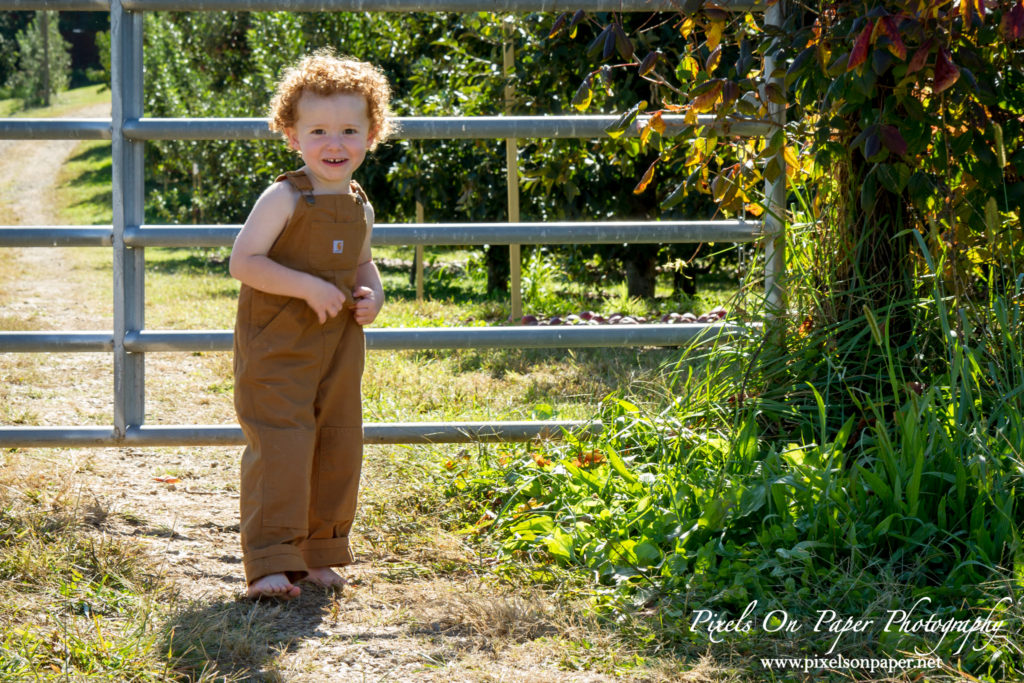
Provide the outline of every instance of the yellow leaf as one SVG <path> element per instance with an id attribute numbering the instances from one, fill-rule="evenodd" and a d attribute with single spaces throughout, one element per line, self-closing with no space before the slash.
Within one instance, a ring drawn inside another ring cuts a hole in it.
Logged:
<path id="1" fill-rule="evenodd" d="M 721 43 L 721 39 L 724 31 L 725 25 L 725 21 L 714 21 L 706 28 L 706 45 L 709 50 L 712 51 Z"/>
<path id="2" fill-rule="evenodd" d="M 666 128 L 661 111 L 657 111 L 651 118 L 648 126 L 661 135 L 664 135 Z"/>
<path id="3" fill-rule="evenodd" d="M 721 61 L 722 54 L 721 45 L 718 45 L 711 53 L 706 61 L 705 68 L 709 75 L 717 68 Z"/>
<path id="4" fill-rule="evenodd" d="M 699 113 L 706 113 L 712 111 L 717 103 L 720 101 L 723 87 L 723 83 L 719 82 L 708 90 L 694 98 L 691 107 Z"/>
<path id="5" fill-rule="evenodd" d="M 592 99 L 592 91 L 589 91 L 584 98 L 581 99 L 575 106 L 578 111 L 585 111 L 588 107 Z"/>
<path id="6" fill-rule="evenodd" d="M 692 32 L 695 25 L 694 19 L 690 17 L 686 17 L 680 26 L 680 33 L 684 39 L 688 38 Z"/>
<path id="7" fill-rule="evenodd" d="M 687 55 L 681 60 L 680 65 L 681 70 L 685 72 L 690 79 L 694 78 L 697 74 L 699 69 L 699 64 L 695 58 L 689 55 Z"/>
<path id="8" fill-rule="evenodd" d="M 798 169 L 800 168 L 800 163 L 792 147 L 786 145 L 783 150 L 784 158 L 788 166 Z"/>
<path id="9" fill-rule="evenodd" d="M 697 125 L 698 121 L 698 112 L 691 106 L 687 111 L 684 117 L 684 121 L 685 125 Z"/>
<path id="10" fill-rule="evenodd" d="M 644 192 L 653 178 L 656 164 L 657 164 L 657 158 L 648 168 L 639 182 L 632 192 L 635 194 L 640 194 Z"/>

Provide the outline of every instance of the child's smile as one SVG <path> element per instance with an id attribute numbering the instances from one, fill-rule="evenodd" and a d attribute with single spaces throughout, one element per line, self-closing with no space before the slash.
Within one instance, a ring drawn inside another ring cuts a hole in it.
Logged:
<path id="1" fill-rule="evenodd" d="M 320 192 L 348 192 L 352 175 L 362 163 L 369 147 L 372 136 L 365 97 L 352 93 L 340 93 L 325 97 L 306 92 L 298 100 L 295 126 L 287 129 L 286 134 L 292 147 L 301 153 L 314 184 L 314 188 Z"/>

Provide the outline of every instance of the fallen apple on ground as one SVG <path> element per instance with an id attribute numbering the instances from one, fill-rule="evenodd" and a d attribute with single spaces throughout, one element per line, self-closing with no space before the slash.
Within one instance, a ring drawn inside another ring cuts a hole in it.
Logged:
<path id="1" fill-rule="evenodd" d="M 723 307 L 717 307 L 707 312 L 697 315 L 691 312 L 670 312 L 651 319 L 641 316 L 631 316 L 618 312 L 612 313 L 606 317 L 596 312 L 587 310 L 577 313 L 547 317 L 530 314 L 524 315 L 520 320 L 520 325 L 535 326 L 580 325 L 599 325 L 606 324 L 621 325 L 659 323 L 669 324 L 700 323 L 708 324 L 721 321 L 727 316 L 727 310 Z"/>

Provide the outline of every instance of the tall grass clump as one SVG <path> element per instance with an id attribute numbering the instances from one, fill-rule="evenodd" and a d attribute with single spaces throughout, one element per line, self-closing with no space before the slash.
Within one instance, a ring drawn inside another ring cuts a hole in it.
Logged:
<path id="1" fill-rule="evenodd" d="M 157 649 L 153 628 L 169 590 L 137 542 L 101 532 L 109 512 L 96 503 L 88 504 L 67 488 L 54 491 L 49 484 L 41 485 L 13 475 L 7 461 L 0 482 L 0 598 L 4 606 L 0 621 L 0 681 L 83 680 L 165 681 L 173 678 L 170 668 Z"/>
<path id="2" fill-rule="evenodd" d="M 746 336 L 682 351 L 677 362 L 664 368 L 671 391 L 656 409 L 642 410 L 625 396 L 609 397 L 602 410 L 603 434 L 594 442 L 567 439 L 561 446 L 507 453 L 453 479 L 452 488 L 467 504 L 464 529 L 507 559 L 532 559 L 537 580 L 577 588 L 586 576 L 597 607 L 659 646 L 700 653 L 710 646 L 725 658 L 767 656 L 794 654 L 903 657 L 915 651 L 941 656 L 945 669 L 928 671 L 929 681 L 958 670 L 990 682 L 1024 677 L 1019 637 L 1024 556 L 1021 545 L 1022 503 L 1017 493 L 1024 470 L 1024 249 L 1018 215 L 1002 215 L 1010 258 L 977 270 L 975 288 L 950 293 L 947 271 L 952 254 L 913 230 L 909 236 L 917 245 L 915 298 L 836 317 L 811 265 L 821 241 L 814 221 L 794 222 L 790 237 L 790 290 L 799 312 Z M 984 617 L 1001 624 L 989 634 L 954 637 L 913 627 L 913 619 L 950 623 Z M 749 615 L 753 628 L 709 636 L 708 623 L 696 621 L 701 609 L 727 620 Z M 848 617 L 871 622 L 838 635 L 829 629 Z M 905 626 L 886 624 L 898 609 L 913 617 Z"/>

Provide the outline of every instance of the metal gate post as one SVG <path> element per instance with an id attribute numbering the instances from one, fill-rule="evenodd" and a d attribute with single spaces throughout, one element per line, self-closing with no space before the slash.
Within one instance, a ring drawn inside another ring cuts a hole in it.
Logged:
<path id="1" fill-rule="evenodd" d="M 785 272 L 786 191 L 787 175 L 783 146 L 768 163 L 778 164 L 782 171 L 774 182 L 765 181 L 766 210 L 764 216 L 765 248 L 765 291 L 766 317 L 770 319 L 784 315 L 787 304 L 784 284 Z M 785 76 L 772 76 L 777 68 L 784 69 L 786 65 L 777 61 L 771 48 L 764 58 L 762 101 L 767 103 L 770 120 L 782 127 L 786 124 L 786 108 L 784 104 L 771 103 L 765 91 L 768 83 L 775 83 L 785 92 Z M 779 0 L 765 11 L 765 24 L 781 28 L 785 17 L 784 0 Z"/>
<path id="2" fill-rule="evenodd" d="M 124 341 L 130 331 L 144 329 L 144 248 L 126 246 L 125 230 L 144 223 L 143 164 L 144 141 L 129 140 L 124 134 L 125 120 L 141 118 L 143 111 L 143 13 L 124 10 L 120 0 L 111 0 L 112 161 L 114 349 L 114 430 L 116 439 L 124 439 L 129 427 L 142 425 L 145 413 L 144 354 L 127 352 Z"/>

